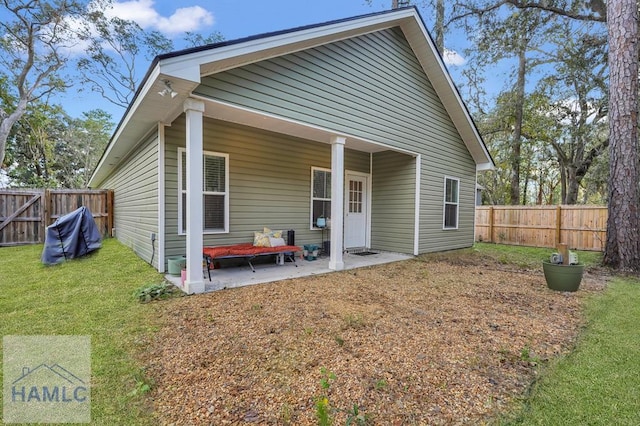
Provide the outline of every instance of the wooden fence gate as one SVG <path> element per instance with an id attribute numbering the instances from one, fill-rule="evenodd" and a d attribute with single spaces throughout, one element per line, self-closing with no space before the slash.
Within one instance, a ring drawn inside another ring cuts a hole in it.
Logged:
<path id="1" fill-rule="evenodd" d="M 55 222 L 58 218 L 83 206 L 87 207 L 91 212 L 98 228 L 104 238 L 108 237 L 113 226 L 113 190 L 0 190 L 0 246 L 8 246 L 44 243 L 46 227 Z"/>

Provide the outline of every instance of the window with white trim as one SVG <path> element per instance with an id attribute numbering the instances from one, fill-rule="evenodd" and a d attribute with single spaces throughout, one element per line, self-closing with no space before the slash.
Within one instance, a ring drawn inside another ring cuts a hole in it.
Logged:
<path id="1" fill-rule="evenodd" d="M 443 225 L 443 229 L 458 229 L 459 196 L 459 180 L 454 178 L 445 177 L 444 190 L 444 202 Z"/>
<path id="2" fill-rule="evenodd" d="M 203 156 L 203 233 L 221 233 L 228 232 L 229 200 L 228 154 L 224 154 L 204 151 Z M 178 152 L 180 160 L 178 166 L 178 188 L 180 188 L 178 202 L 178 228 L 179 234 L 185 234 L 187 217 L 186 212 L 186 152 L 185 148 L 179 148 Z"/>
<path id="3" fill-rule="evenodd" d="M 312 167 L 311 188 L 311 228 L 317 228 L 317 222 L 318 218 L 322 217 L 326 219 L 331 215 L 331 169 L 326 169 Z"/>

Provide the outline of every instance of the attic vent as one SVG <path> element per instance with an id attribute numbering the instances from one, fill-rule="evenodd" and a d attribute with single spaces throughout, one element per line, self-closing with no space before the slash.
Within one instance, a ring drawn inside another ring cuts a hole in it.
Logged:
<path id="1" fill-rule="evenodd" d="M 392 9 L 398 9 L 396 8 L 406 7 L 410 5 L 410 0 L 392 0 Z"/>

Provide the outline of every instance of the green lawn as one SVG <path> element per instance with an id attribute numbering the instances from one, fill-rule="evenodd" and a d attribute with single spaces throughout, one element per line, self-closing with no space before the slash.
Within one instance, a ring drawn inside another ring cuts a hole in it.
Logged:
<path id="1" fill-rule="evenodd" d="M 72 334 L 92 336 L 92 424 L 153 425 L 152 417 L 145 410 L 144 391 L 147 385 L 144 373 L 133 355 L 144 348 L 144 340 L 158 328 L 154 314 L 158 305 L 138 303 L 133 294 L 140 287 L 162 281 L 162 277 L 127 248 L 114 240 L 106 240 L 102 249 L 88 257 L 47 268 L 40 263 L 42 245 L 0 249 L 0 330 L 3 335 Z M 545 368 L 528 398 L 507 417 L 498 421 L 503 424 L 572 425 L 640 425 L 640 335 L 640 282 L 637 278 L 615 278 L 606 291 L 589 299 L 586 312 L 588 324 L 573 353 Z M 477 243 L 472 250 L 481 256 L 522 267 L 540 267 L 541 259 L 547 259 L 552 250 Z M 597 253 L 579 252 L 580 261 L 594 266 L 600 260 Z"/>
<path id="2" fill-rule="evenodd" d="M 534 387 L 531 395 L 523 404 L 522 410 L 514 414 L 513 420 L 504 423 L 518 425 L 640 425 L 640 328 L 637 323 L 640 316 L 640 281 L 636 278 L 615 278 L 605 293 L 591 299 L 587 307 L 588 324 L 574 352 L 551 365 L 543 374 L 542 378 Z"/>
<path id="3" fill-rule="evenodd" d="M 161 282 L 162 276 L 114 239 L 104 240 L 103 248 L 87 257 L 49 267 L 39 263 L 43 245 L 0 248 L 0 330 L 2 335 L 90 335 L 92 347 L 92 424 L 118 425 L 153 424 L 149 416 L 144 414 L 144 375 L 132 357 L 133 349 L 142 344 L 142 338 L 154 329 L 153 305 L 138 303 L 133 296 L 134 291 L 143 285 Z"/>
<path id="4" fill-rule="evenodd" d="M 551 254 L 557 250 L 546 248 L 540 248 L 487 243 L 475 243 L 474 248 L 480 255 L 491 258 L 503 264 L 514 264 L 529 269 L 542 268 L 541 260 L 549 260 Z M 599 265 L 602 257 L 601 253 L 590 251 L 576 251 L 579 263 L 584 263 L 587 267 Z"/>

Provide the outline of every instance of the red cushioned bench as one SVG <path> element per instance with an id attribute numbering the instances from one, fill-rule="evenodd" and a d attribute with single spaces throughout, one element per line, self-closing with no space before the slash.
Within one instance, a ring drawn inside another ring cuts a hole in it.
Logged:
<path id="1" fill-rule="evenodd" d="M 205 259 L 209 276 L 209 280 L 211 280 L 210 271 L 213 267 L 213 260 L 220 259 L 246 258 L 251 269 L 255 274 L 255 269 L 251 261 L 260 256 L 271 255 L 280 255 L 284 258 L 288 258 L 295 263 L 295 253 L 302 251 L 300 247 L 291 245 L 287 245 L 274 247 L 257 247 L 250 243 L 242 243 L 234 245 L 210 247 L 203 248 L 203 255 Z"/>

